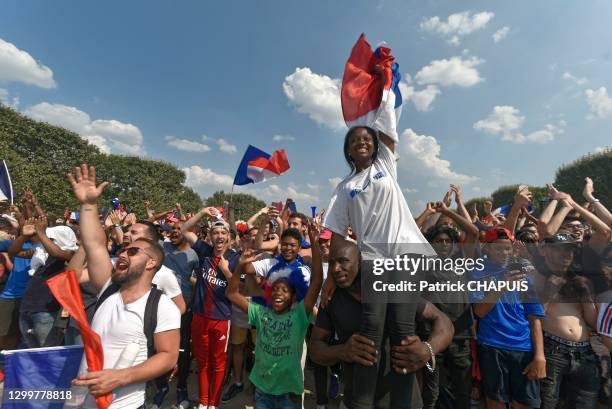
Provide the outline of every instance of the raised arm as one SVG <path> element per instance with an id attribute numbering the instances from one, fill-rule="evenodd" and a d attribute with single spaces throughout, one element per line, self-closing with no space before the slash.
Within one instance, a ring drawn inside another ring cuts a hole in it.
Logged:
<path id="1" fill-rule="evenodd" d="M 35 218 L 28 218 L 24 223 L 22 227 L 19 235 L 12 243 L 7 252 L 8 256 L 11 260 L 19 254 L 22 250 L 24 243 L 30 238 L 36 234 L 35 222 Z"/>
<path id="2" fill-rule="evenodd" d="M 183 222 L 187 220 L 186 216 L 183 210 L 182 206 L 180 202 L 177 202 L 176 204 L 176 208 L 178 215 L 179 220 Z"/>
<path id="3" fill-rule="evenodd" d="M 253 246 L 256 249 L 275 252 L 280 241 L 279 240 L 278 236 L 271 240 L 264 241 L 264 231 L 266 224 L 278 217 L 278 211 L 273 208 L 269 208 L 265 218 L 261 219 L 257 232 Z"/>
<path id="4" fill-rule="evenodd" d="M 466 208 L 462 199 L 462 191 L 460 186 L 451 184 L 450 187 L 452 193 L 454 193 L 455 197 L 455 203 L 457 204 L 458 212 L 459 214 L 467 220 L 471 220 L 471 216 Z"/>
<path id="5" fill-rule="evenodd" d="M 429 217 L 435 214 L 436 212 L 435 207 L 434 209 L 435 205 L 433 202 L 428 202 L 424 211 L 419 215 L 415 221 L 417 226 L 421 229 Z"/>
<path id="6" fill-rule="evenodd" d="M 311 313 L 317 301 L 323 282 L 323 276 L 321 254 L 319 246 L 319 227 L 312 221 L 310 221 L 308 227 L 308 233 L 311 244 L 312 256 L 312 260 L 311 264 L 312 268 L 312 274 L 309 287 L 306 295 L 304 299 L 304 307 L 308 316 Z"/>
<path id="7" fill-rule="evenodd" d="M 107 239 L 102 226 L 99 220 L 99 214 L 97 205 L 97 201 L 108 183 L 103 181 L 98 187 L 96 184 L 96 174 L 94 166 L 87 167 L 85 163 L 75 169 L 75 175 L 68 173 L 68 179 L 72 187 L 74 194 L 80 205 L 80 229 L 81 241 L 87 256 L 90 281 L 96 290 L 100 291 L 106 282 L 110 279 L 112 271 L 112 266 L 109 254 L 107 250 Z"/>
<path id="8" fill-rule="evenodd" d="M 436 211 L 452 219 L 466 234 L 464 245 L 464 255 L 471 258 L 474 254 L 476 245 L 478 244 L 479 232 L 478 228 L 471 222 L 469 218 L 462 217 L 461 215 L 448 208 L 444 202 L 438 202 L 436 205 Z"/>
<path id="9" fill-rule="evenodd" d="M 73 251 L 67 250 L 63 250 L 54 242 L 46 235 L 46 230 L 48 222 L 46 217 L 41 216 L 37 220 L 35 225 L 36 229 L 36 233 L 40 241 L 49 255 L 54 258 L 67 261 L 71 259 L 73 255 Z"/>
<path id="10" fill-rule="evenodd" d="M 256 213 L 251 216 L 247 221 L 247 225 L 250 227 L 252 227 L 256 222 L 259 216 L 268 212 L 268 207 L 264 207 Z"/>
<path id="11" fill-rule="evenodd" d="M 521 214 L 521 210 L 528 205 L 532 198 L 532 195 L 527 188 L 516 192 L 514 198 L 514 202 L 509 212 L 504 225 L 507 228 L 514 234 L 515 232 L 518 219 Z"/>
<path id="12" fill-rule="evenodd" d="M 612 215 L 606 207 L 597 199 L 593 196 L 594 190 L 593 182 L 591 178 L 587 177 L 585 180 L 585 186 L 583 190 L 583 196 L 591 206 L 598 217 L 605 223 L 609 226 L 612 226 Z"/>
<path id="13" fill-rule="evenodd" d="M 217 210 L 213 207 L 205 207 L 184 223 L 183 223 L 181 227 L 181 231 L 186 241 L 188 241 L 192 246 L 197 240 L 197 235 L 191 231 L 199 222 L 204 216 L 215 217 L 217 212 Z"/>
<path id="14" fill-rule="evenodd" d="M 250 265 L 252 270 L 252 266 L 251 264 L 254 258 L 252 250 L 249 249 L 242 254 L 240 258 L 236 269 L 229 280 L 229 284 L 226 290 L 226 298 L 238 308 L 245 312 L 248 312 L 248 306 L 249 302 L 247 298 L 240 293 L 240 278 L 246 267 Z"/>

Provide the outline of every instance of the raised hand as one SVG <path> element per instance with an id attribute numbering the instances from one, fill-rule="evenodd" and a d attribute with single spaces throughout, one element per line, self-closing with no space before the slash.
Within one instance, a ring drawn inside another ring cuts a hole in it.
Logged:
<path id="1" fill-rule="evenodd" d="M 426 212 L 432 214 L 436 213 L 436 204 L 433 202 L 428 202 L 426 205 Z"/>
<path id="2" fill-rule="evenodd" d="M 451 184 L 450 186 L 450 190 L 455 196 L 455 203 L 458 204 L 461 202 L 462 198 L 462 190 L 460 186 Z"/>
<path id="3" fill-rule="evenodd" d="M 484 202 L 484 206 L 485 214 L 490 215 L 492 211 L 493 204 L 491 201 L 487 200 Z"/>
<path id="4" fill-rule="evenodd" d="M 592 179 L 590 177 L 586 177 L 585 180 L 585 185 L 582 192 L 583 196 L 587 201 L 591 201 L 594 199 L 593 195 L 594 191 L 594 187 Z"/>
<path id="5" fill-rule="evenodd" d="M 250 249 L 248 249 L 243 252 L 239 259 L 239 263 L 244 265 L 252 262 L 256 260 L 256 256 L 254 250 Z"/>
<path id="6" fill-rule="evenodd" d="M 97 186 L 96 183 L 96 172 L 94 166 L 87 166 L 85 163 L 80 166 L 75 168 L 75 177 L 72 173 L 68 173 L 67 177 L 72 187 L 75 196 L 81 205 L 89 204 L 91 205 L 95 204 L 105 188 L 108 184 L 108 182 L 103 182 Z"/>
<path id="7" fill-rule="evenodd" d="M 276 219 L 279 215 L 279 214 L 278 210 L 272 207 L 269 207 L 267 213 L 267 217 L 268 221 L 270 221 Z"/>
<path id="8" fill-rule="evenodd" d="M 308 236 L 309 234 L 310 243 L 318 243 L 320 234 L 320 228 L 318 224 L 314 221 L 310 221 L 308 225 Z"/>
<path id="9" fill-rule="evenodd" d="M 532 198 L 532 193 L 527 189 L 522 189 L 524 190 L 517 191 L 514 197 L 514 202 L 522 207 L 526 207 L 531 202 Z"/>
<path id="10" fill-rule="evenodd" d="M 27 237 L 31 237 L 35 235 L 36 233 L 36 219 L 34 218 L 30 218 L 25 221 L 25 222 L 22 228 L 21 233 L 23 236 Z"/>
<path id="11" fill-rule="evenodd" d="M 45 233 L 46 229 L 48 226 L 48 221 L 47 217 L 43 216 L 41 216 L 36 219 L 35 226 L 36 232 L 37 234 L 41 234 Z"/>
<path id="12" fill-rule="evenodd" d="M 452 194 L 452 190 L 448 190 L 450 191 L 447 191 L 442 201 L 443 201 L 446 206 L 449 207 L 451 204 Z"/>

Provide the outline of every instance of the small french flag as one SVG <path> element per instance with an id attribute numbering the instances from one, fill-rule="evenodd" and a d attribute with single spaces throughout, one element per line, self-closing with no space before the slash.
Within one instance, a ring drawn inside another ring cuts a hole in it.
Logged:
<path id="1" fill-rule="evenodd" d="M 290 166 L 284 150 L 277 150 L 271 155 L 251 145 L 249 145 L 242 159 L 234 179 L 234 185 L 245 185 L 251 183 L 257 183 L 279 176 L 289 170 Z"/>
<path id="2" fill-rule="evenodd" d="M 398 137 L 396 128 L 400 118 L 402 105 L 402 98 L 399 88 L 399 82 L 401 78 L 399 67 L 391 53 L 390 48 L 380 46 L 374 52 L 362 33 L 353 48 L 346 64 L 342 83 L 341 98 L 343 114 L 345 122 L 349 128 L 360 125 L 369 126 L 383 132 L 397 141 Z M 383 70 L 382 76 L 375 73 L 375 68 L 378 64 Z"/>

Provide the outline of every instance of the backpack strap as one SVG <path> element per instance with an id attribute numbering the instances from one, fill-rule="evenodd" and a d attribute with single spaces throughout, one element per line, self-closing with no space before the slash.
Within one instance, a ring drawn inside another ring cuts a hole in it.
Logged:
<path id="1" fill-rule="evenodd" d="M 92 316 L 93 317 L 99 308 L 106 299 L 110 296 L 120 290 L 120 286 L 114 283 L 111 283 L 104 291 L 100 296 L 97 301 Z"/>
<path id="2" fill-rule="evenodd" d="M 163 293 L 162 291 L 153 286 L 147 300 L 144 316 L 144 331 L 147 341 L 147 350 L 148 358 L 152 357 L 155 353 L 154 337 L 154 333 L 157 326 L 157 316 L 160 298 Z"/>

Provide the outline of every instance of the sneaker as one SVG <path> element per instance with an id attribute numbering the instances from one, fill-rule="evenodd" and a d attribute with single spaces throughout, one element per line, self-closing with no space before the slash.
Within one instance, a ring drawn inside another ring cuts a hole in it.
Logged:
<path id="1" fill-rule="evenodd" d="M 169 391 L 169 387 L 167 386 L 158 391 L 155 395 L 153 399 L 153 403 L 151 407 L 151 409 L 156 409 L 161 408 L 163 401 L 165 397 Z"/>
<path id="2" fill-rule="evenodd" d="M 177 399 L 177 404 L 176 408 L 179 409 L 189 409 L 190 407 L 190 403 L 188 397 L 188 393 L 186 388 L 180 389 L 182 388 L 177 388 L 177 393 L 176 391 Z"/>
<path id="3" fill-rule="evenodd" d="M 332 373 L 330 377 L 329 392 L 329 398 L 331 399 L 335 399 L 338 397 L 340 390 L 340 378 L 338 374 L 334 373 Z"/>
<path id="4" fill-rule="evenodd" d="M 244 387 L 244 384 L 238 385 L 234 383 L 233 383 L 222 397 L 222 402 L 227 402 L 234 398 L 236 396 L 243 391 Z"/>

